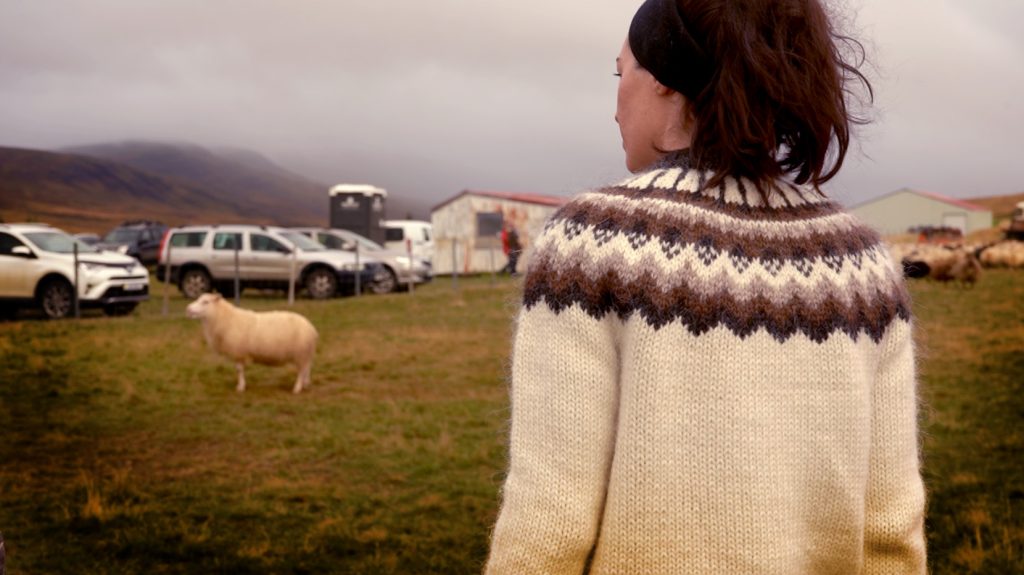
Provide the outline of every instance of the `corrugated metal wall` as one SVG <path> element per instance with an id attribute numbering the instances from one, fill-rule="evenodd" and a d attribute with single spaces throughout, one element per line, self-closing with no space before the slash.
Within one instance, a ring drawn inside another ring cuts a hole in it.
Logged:
<path id="1" fill-rule="evenodd" d="M 499 236 L 479 236 L 477 226 L 477 213 L 501 213 L 507 225 L 514 226 L 519 235 L 524 251 L 518 263 L 518 271 L 524 271 L 532 251 L 533 240 L 540 234 L 547 219 L 558 207 L 470 194 L 462 196 L 434 211 L 431 216 L 435 241 L 434 274 L 450 274 L 456 266 L 460 273 L 485 273 L 498 270 L 505 266 L 507 260 Z"/>

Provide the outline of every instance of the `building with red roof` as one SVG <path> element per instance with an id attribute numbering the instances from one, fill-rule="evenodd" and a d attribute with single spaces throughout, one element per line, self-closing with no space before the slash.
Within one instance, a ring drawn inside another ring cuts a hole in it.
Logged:
<path id="1" fill-rule="evenodd" d="M 966 201 L 931 192 L 904 188 L 850 207 L 849 211 L 882 234 L 894 234 L 905 233 L 927 227 L 958 229 L 964 235 L 993 226 L 993 215 L 989 209 Z"/>
<path id="2" fill-rule="evenodd" d="M 507 262 L 501 239 L 502 229 L 515 230 L 523 247 L 523 257 L 519 259 L 518 270 L 523 271 L 528 263 L 534 239 L 540 234 L 546 221 L 569 198 L 541 194 L 483 190 L 465 190 L 432 208 L 431 217 L 435 243 L 434 268 L 435 274 L 450 274 L 454 269 L 461 273 L 484 273 L 500 270 Z"/>

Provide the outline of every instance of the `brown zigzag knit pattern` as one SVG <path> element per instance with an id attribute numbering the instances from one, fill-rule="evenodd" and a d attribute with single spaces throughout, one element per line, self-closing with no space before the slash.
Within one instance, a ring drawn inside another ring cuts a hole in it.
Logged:
<path id="1" fill-rule="evenodd" d="M 855 339 L 864 333 L 877 343 L 893 318 L 909 319 L 908 296 L 876 234 L 812 191 L 785 184 L 765 205 L 750 182 L 728 178 L 718 189 L 702 189 L 706 175 L 688 168 L 663 167 L 630 179 L 618 185 L 579 196 L 554 214 L 538 244 L 524 294 L 527 308 L 542 302 L 555 311 L 577 303 L 596 319 L 610 313 L 625 318 L 637 313 L 655 328 L 680 320 L 695 335 L 722 324 L 741 337 L 763 328 L 781 342 L 799 331 L 818 343 L 839 331 Z"/>

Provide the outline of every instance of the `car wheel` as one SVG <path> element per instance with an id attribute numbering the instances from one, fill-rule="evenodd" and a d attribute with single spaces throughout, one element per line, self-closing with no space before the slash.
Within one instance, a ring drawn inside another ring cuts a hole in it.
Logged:
<path id="1" fill-rule="evenodd" d="M 202 295 L 211 291 L 212 284 L 210 276 L 204 271 L 200 269 L 191 269 L 184 274 L 181 280 L 180 288 L 183 294 L 190 299 L 195 299 Z"/>
<path id="2" fill-rule="evenodd" d="M 40 306 L 45 315 L 50 319 L 59 319 L 67 317 L 72 312 L 75 295 L 71 284 L 65 280 L 57 279 L 53 279 L 44 284 L 40 292 Z"/>
<path id="3" fill-rule="evenodd" d="M 376 294 L 383 294 L 390 293 L 396 290 L 398 283 L 396 275 L 390 268 L 384 267 L 374 280 L 369 289 Z"/>
<path id="4" fill-rule="evenodd" d="M 310 296 L 314 299 L 327 299 L 334 296 L 337 291 L 337 278 L 333 272 L 323 268 L 319 268 L 310 272 L 305 279 L 305 287 Z"/>
<path id="5" fill-rule="evenodd" d="M 104 306 L 103 310 L 106 315 L 114 317 L 121 316 L 125 316 L 131 314 L 136 308 L 138 304 L 134 302 L 130 302 L 126 303 L 120 303 Z"/>

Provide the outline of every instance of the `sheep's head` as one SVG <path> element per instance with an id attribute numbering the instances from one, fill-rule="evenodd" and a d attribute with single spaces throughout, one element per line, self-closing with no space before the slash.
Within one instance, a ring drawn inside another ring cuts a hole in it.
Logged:
<path id="1" fill-rule="evenodd" d="M 212 315 L 216 306 L 222 299 L 221 294 L 209 293 L 202 295 L 186 307 L 186 314 L 189 318 L 196 319 L 203 319 Z"/>

